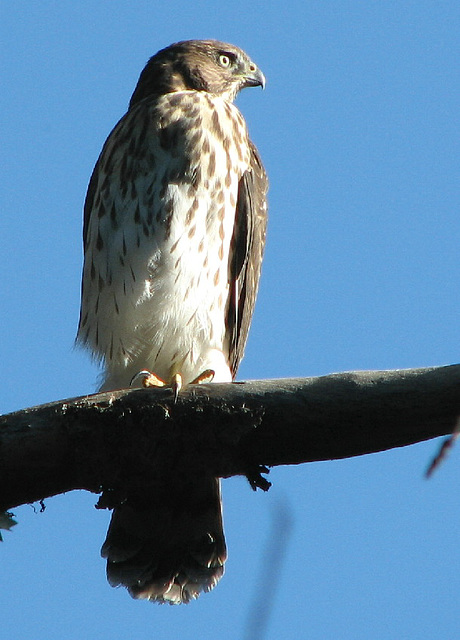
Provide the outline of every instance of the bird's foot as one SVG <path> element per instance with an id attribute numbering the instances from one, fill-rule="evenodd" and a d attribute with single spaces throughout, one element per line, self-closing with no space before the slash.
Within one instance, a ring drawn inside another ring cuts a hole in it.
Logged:
<path id="1" fill-rule="evenodd" d="M 201 373 L 193 380 L 192 380 L 191 384 L 202 384 L 212 382 L 212 379 L 213 381 L 215 375 L 215 371 L 211 369 L 206 369 Z"/>
<path id="2" fill-rule="evenodd" d="M 160 388 L 170 386 L 173 392 L 174 402 L 177 402 L 178 395 L 183 386 L 182 374 L 178 373 L 174 373 L 169 384 L 155 374 L 147 370 L 143 370 L 134 375 L 130 383 L 131 387 L 140 378 L 143 388 Z M 211 369 L 206 369 L 195 378 L 190 384 L 200 384 L 212 382 L 215 375 L 215 371 Z"/>
<path id="3" fill-rule="evenodd" d="M 130 386 L 140 378 L 143 388 L 161 388 L 170 386 L 173 392 L 174 397 L 174 401 L 176 403 L 179 392 L 182 387 L 182 376 L 178 373 L 173 375 L 169 384 L 155 374 L 147 370 L 142 370 L 135 375 L 130 382 Z"/>
<path id="4" fill-rule="evenodd" d="M 142 378 L 142 385 L 144 388 L 148 388 L 152 387 L 159 388 L 166 386 L 166 382 L 160 378 L 155 374 L 147 370 L 142 370 L 133 376 L 130 382 L 130 387 L 140 378 Z"/>
<path id="5" fill-rule="evenodd" d="M 201 384 L 209 382 L 213 380 L 215 374 L 214 370 L 206 369 L 194 379 L 189 384 Z M 171 387 L 173 391 L 174 397 L 174 402 L 177 402 L 178 395 L 183 385 L 182 376 L 178 372 L 172 376 Z"/>

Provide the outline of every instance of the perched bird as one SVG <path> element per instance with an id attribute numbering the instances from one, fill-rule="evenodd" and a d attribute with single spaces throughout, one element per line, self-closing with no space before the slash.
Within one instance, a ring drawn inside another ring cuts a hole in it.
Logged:
<path id="1" fill-rule="evenodd" d="M 232 45 L 212 40 L 193 40 L 176 43 L 155 54 L 144 67 L 125 115 L 114 128 L 105 143 L 90 180 L 84 208 L 84 260 L 80 319 L 77 342 L 89 349 L 105 368 L 101 391 L 127 387 L 133 380 L 145 386 L 171 386 L 176 396 L 183 384 L 233 381 L 245 347 L 257 291 L 265 239 L 267 178 L 258 153 L 248 136 L 245 121 L 232 102 L 241 88 L 265 85 L 264 75 L 242 50 Z M 203 476 L 181 480 L 172 476 L 165 481 L 165 491 L 153 497 L 148 506 L 127 502 L 115 508 L 102 553 L 106 559 L 109 584 L 126 586 L 133 597 L 173 603 L 187 602 L 214 587 L 222 574 L 227 552 L 223 530 L 219 479 Z"/>

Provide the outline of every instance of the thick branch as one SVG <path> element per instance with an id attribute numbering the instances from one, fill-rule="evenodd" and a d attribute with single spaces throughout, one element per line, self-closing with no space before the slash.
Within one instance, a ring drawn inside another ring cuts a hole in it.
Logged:
<path id="1" fill-rule="evenodd" d="M 222 477 L 250 473 L 260 465 L 270 466 L 349 457 L 406 445 L 452 432 L 460 413 L 460 365 L 424 369 L 342 373 L 317 378 L 253 381 L 244 383 L 201 385 L 182 390 L 175 405 L 169 390 L 123 390 L 71 399 L 24 410 L 0 417 L 0 508 L 7 508 L 78 488 L 98 492 L 104 489 L 119 491 L 128 483 L 131 487 L 144 485 L 147 477 L 153 484 L 165 474 L 205 473 Z"/>

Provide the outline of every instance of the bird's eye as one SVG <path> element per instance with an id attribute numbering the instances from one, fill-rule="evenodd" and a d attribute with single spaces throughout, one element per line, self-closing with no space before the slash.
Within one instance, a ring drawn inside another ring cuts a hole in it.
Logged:
<path id="1" fill-rule="evenodd" d="M 230 58 L 228 55 L 222 54 L 219 57 L 219 63 L 222 67 L 227 68 L 230 66 L 231 62 Z"/>

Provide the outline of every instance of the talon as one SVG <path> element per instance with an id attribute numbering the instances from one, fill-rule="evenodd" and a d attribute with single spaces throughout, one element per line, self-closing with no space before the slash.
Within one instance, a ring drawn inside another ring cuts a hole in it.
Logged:
<path id="1" fill-rule="evenodd" d="M 176 403 L 180 389 L 182 388 L 182 378 L 181 374 L 177 373 L 173 375 L 171 383 L 171 387 L 173 391 L 174 399 L 174 403 Z"/>
<path id="2" fill-rule="evenodd" d="M 166 383 L 160 378 L 153 373 L 147 370 L 142 370 L 133 376 L 130 382 L 130 387 L 136 382 L 138 378 L 142 378 L 142 386 L 145 388 L 153 387 L 158 388 L 164 387 Z"/>
<path id="3" fill-rule="evenodd" d="M 190 384 L 200 384 L 212 382 L 212 379 L 213 381 L 215 375 L 215 371 L 211 369 L 206 369 L 193 380 Z"/>

